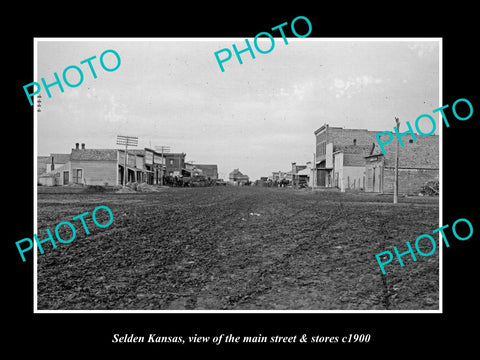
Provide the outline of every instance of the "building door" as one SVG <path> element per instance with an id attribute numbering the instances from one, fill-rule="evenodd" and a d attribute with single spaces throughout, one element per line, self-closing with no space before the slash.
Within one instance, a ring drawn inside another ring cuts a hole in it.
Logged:
<path id="1" fill-rule="evenodd" d="M 373 167 L 371 168 L 367 168 L 366 171 L 366 191 L 378 192 L 382 192 L 382 167 Z"/>
<path id="2" fill-rule="evenodd" d="M 63 185 L 68 185 L 69 181 L 69 171 L 64 171 L 63 174 Z"/>
<path id="3" fill-rule="evenodd" d="M 372 188 L 373 186 L 373 192 L 377 192 L 376 189 L 376 175 L 375 177 L 376 170 L 375 172 L 376 168 L 375 167 L 372 169 L 373 171 L 372 177 L 373 181 Z"/>
<path id="4" fill-rule="evenodd" d="M 381 192 L 381 169 L 380 167 L 376 167 L 375 169 L 374 167 L 374 192 Z"/>
<path id="5" fill-rule="evenodd" d="M 373 168 L 367 168 L 367 186 L 365 190 L 368 191 L 375 191 L 373 187 Z"/>
<path id="6" fill-rule="evenodd" d="M 322 170 L 318 170 L 317 173 L 317 185 L 320 186 L 326 186 L 326 171 Z"/>
<path id="7" fill-rule="evenodd" d="M 132 183 L 135 182 L 135 173 L 132 169 L 128 169 L 127 167 L 127 184 L 128 182 Z"/>
<path id="8" fill-rule="evenodd" d="M 118 168 L 118 184 L 123 185 L 124 179 L 124 175 L 123 166 L 119 165 Z"/>

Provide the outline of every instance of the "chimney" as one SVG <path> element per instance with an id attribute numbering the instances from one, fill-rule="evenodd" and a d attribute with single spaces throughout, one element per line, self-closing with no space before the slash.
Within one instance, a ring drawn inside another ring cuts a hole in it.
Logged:
<path id="1" fill-rule="evenodd" d="M 85 144 L 83 143 L 80 145 L 82 146 L 82 150 L 85 150 Z"/>
<path id="2" fill-rule="evenodd" d="M 76 150 L 80 149 L 79 148 L 79 143 L 74 144 L 76 145 Z"/>

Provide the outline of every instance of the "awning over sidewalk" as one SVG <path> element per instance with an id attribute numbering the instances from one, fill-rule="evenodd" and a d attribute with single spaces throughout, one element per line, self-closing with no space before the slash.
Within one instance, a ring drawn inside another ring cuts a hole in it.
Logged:
<path id="1" fill-rule="evenodd" d="M 127 165 L 127 169 L 130 170 L 144 172 L 153 172 L 148 170 L 143 169 L 135 168 L 137 167 Z M 117 164 L 121 167 L 124 168 L 124 165 L 122 164 Z"/>

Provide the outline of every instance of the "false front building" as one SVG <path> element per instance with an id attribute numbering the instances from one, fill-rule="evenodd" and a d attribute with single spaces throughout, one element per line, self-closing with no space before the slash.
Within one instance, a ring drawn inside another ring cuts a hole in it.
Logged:
<path id="1" fill-rule="evenodd" d="M 343 157 L 342 161 L 346 162 L 341 164 L 347 166 L 357 166 L 358 162 L 352 159 L 364 151 L 365 147 L 371 148 L 376 141 L 375 135 L 380 132 L 376 131 L 371 131 L 364 129 L 346 129 L 339 127 L 331 127 L 327 123 L 314 132 L 316 139 L 316 144 L 315 163 L 316 177 L 315 186 L 324 187 L 332 187 L 336 186 L 341 187 L 344 175 L 350 176 L 339 169 L 335 170 L 334 154 L 341 152 L 345 155 L 337 155 L 337 166 L 341 163 L 340 157 Z M 355 175 L 357 177 L 358 171 Z M 348 169 L 354 171 L 356 170 Z"/>
<path id="2" fill-rule="evenodd" d="M 49 157 L 41 156 L 37 157 L 37 166 L 38 184 L 43 185 L 70 185 L 74 184 L 85 185 L 123 185 L 125 181 L 129 183 L 136 183 L 160 184 L 161 175 L 180 176 L 185 166 L 185 153 L 166 153 L 162 154 L 147 148 L 143 149 L 129 149 L 126 154 L 124 149 L 86 149 L 84 143 L 80 149 L 77 142 L 76 148 L 72 149 L 70 154 L 53 154 Z"/>
<path id="3" fill-rule="evenodd" d="M 385 145 L 385 155 L 380 150 L 376 136 L 381 131 L 371 131 L 363 129 L 346 129 L 338 127 L 331 127 L 327 124 L 315 131 L 316 140 L 315 187 L 336 187 L 342 191 L 351 190 L 362 190 L 366 192 L 393 193 L 395 157 L 397 139 L 395 135 L 391 142 Z M 427 181 L 439 181 L 439 137 L 435 135 L 425 137 L 415 134 L 415 140 L 409 133 L 402 136 L 404 146 L 399 148 L 399 193 L 406 194 L 418 194 Z"/>

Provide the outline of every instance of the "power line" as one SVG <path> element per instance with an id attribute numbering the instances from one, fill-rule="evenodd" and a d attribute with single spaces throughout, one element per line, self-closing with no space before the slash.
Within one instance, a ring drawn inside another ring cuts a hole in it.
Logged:
<path id="1" fill-rule="evenodd" d="M 161 168 L 161 174 L 160 178 L 161 182 L 161 186 L 163 186 L 163 164 L 165 161 L 165 168 L 166 166 L 166 162 L 164 159 L 164 153 L 169 153 L 170 151 L 170 146 L 166 146 L 162 145 L 163 146 L 155 146 L 155 150 L 161 152 L 162 163 Z"/>
<path id="2" fill-rule="evenodd" d="M 128 150 L 128 146 L 134 146 L 134 147 L 138 146 L 138 137 L 126 136 L 121 135 L 117 135 L 117 145 L 125 145 L 124 166 L 124 172 L 123 187 L 127 186 L 126 185 L 127 179 L 127 166 Z"/>

